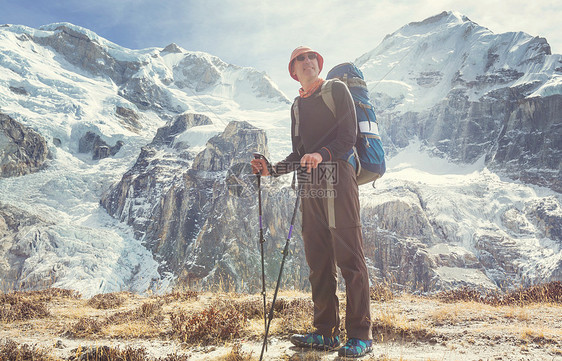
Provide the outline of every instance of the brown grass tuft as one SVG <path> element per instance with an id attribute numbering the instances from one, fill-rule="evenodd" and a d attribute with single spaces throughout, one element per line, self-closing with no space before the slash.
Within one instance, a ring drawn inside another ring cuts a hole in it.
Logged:
<path id="1" fill-rule="evenodd" d="M 494 291 L 478 290 L 467 287 L 463 287 L 448 291 L 444 291 L 437 294 L 437 298 L 445 302 L 472 301 L 487 304 L 494 306 L 507 305 L 527 305 L 533 303 L 562 303 L 562 282 L 558 281 L 523 288 L 503 294 Z"/>
<path id="2" fill-rule="evenodd" d="M 93 296 L 87 303 L 90 307 L 98 309 L 108 309 L 117 308 L 123 305 L 127 298 L 132 294 L 128 292 L 113 292 L 115 293 L 100 294 Z"/>
<path id="3" fill-rule="evenodd" d="M 104 330 L 104 334 L 119 338 L 144 337 L 156 337 L 165 333 L 162 323 L 165 318 L 162 307 L 163 301 L 157 302 L 146 302 L 135 309 L 122 312 L 118 312 L 106 318 L 103 324 Z"/>
<path id="4" fill-rule="evenodd" d="M 313 309 L 313 304 L 311 298 L 296 298 L 291 300 L 287 300 L 283 298 L 276 300 L 275 311 L 285 316 L 285 315 L 292 315 L 295 311 L 303 310 L 308 311 L 311 317 Z M 272 306 L 268 303 L 268 309 Z"/>
<path id="5" fill-rule="evenodd" d="M 11 293 L 9 294 L 0 294 L 0 321 L 5 322 L 11 322 L 47 317 L 49 313 L 44 302 L 31 300 L 26 297 L 21 293 Z"/>
<path id="6" fill-rule="evenodd" d="M 245 323 L 245 316 L 233 307 L 228 307 L 220 309 L 214 306 L 211 306 L 203 310 L 190 316 L 183 312 L 177 313 L 171 315 L 172 329 L 172 333 L 184 342 L 189 343 L 204 344 L 208 344 L 222 340 L 229 340 L 240 336 L 243 327 Z"/>
<path id="7" fill-rule="evenodd" d="M 217 361 L 253 361 L 258 359 L 254 357 L 253 357 L 251 353 L 250 354 L 246 353 L 241 350 L 241 345 L 239 344 L 235 344 L 233 348 L 228 354 L 217 359 Z"/>
<path id="8" fill-rule="evenodd" d="M 310 299 L 298 298 L 289 301 L 282 299 L 279 300 L 279 305 L 276 304 L 275 310 L 278 314 L 273 317 L 280 317 L 280 321 L 279 326 L 276 332 L 286 334 L 311 332 L 309 331 L 314 328 L 312 322 L 314 305 Z"/>
<path id="9" fill-rule="evenodd" d="M 118 312 L 110 316 L 106 319 L 106 323 L 111 324 L 120 324 L 132 321 L 136 321 L 141 320 L 156 324 L 162 321 L 164 317 L 163 315 L 162 302 L 146 302 L 136 309 L 131 310 L 122 312 Z"/>
<path id="10" fill-rule="evenodd" d="M 81 295 L 79 292 L 71 290 L 58 288 L 47 288 L 47 289 L 32 291 L 17 291 L 13 293 L 16 295 L 21 296 L 33 301 L 46 302 L 52 301 L 54 298 L 75 299 L 80 299 Z"/>
<path id="11" fill-rule="evenodd" d="M 370 298 L 372 301 L 376 301 L 385 302 L 392 300 L 394 297 L 394 295 L 388 284 L 378 283 L 377 283 L 373 285 L 375 286 L 370 287 Z"/>
<path id="12" fill-rule="evenodd" d="M 385 312 L 381 312 L 380 316 L 372 321 L 372 332 L 373 340 L 377 342 L 396 341 L 406 342 L 417 341 L 430 341 L 436 336 L 433 330 L 426 329 L 421 323 L 405 321 L 401 316 L 389 311 Z"/>
<path id="13" fill-rule="evenodd" d="M 71 338 L 81 338 L 90 337 L 101 332 L 103 325 L 103 323 L 93 318 L 89 318 L 83 317 L 73 324 L 63 333 L 63 336 Z"/>
<path id="14" fill-rule="evenodd" d="M 49 355 L 49 354 L 44 348 L 39 348 L 35 345 L 30 347 L 28 344 L 19 344 L 11 340 L 7 340 L 3 343 L 4 344 L 0 343 L 0 360 L 13 361 L 54 361 L 59 360 Z"/>
<path id="15" fill-rule="evenodd" d="M 263 299 L 255 299 L 253 300 L 238 301 L 233 303 L 233 307 L 235 307 L 239 312 L 243 314 L 246 319 L 250 319 L 263 318 L 264 309 L 263 308 Z M 269 310 L 267 308 L 266 312 Z"/>
<path id="16" fill-rule="evenodd" d="M 68 359 L 71 361 L 138 361 L 144 361 L 148 359 L 147 351 L 143 348 L 135 349 L 128 347 L 122 351 L 117 348 L 112 348 L 108 346 L 101 346 L 99 347 L 80 347 L 72 351 L 73 355 Z"/>
<path id="17" fill-rule="evenodd" d="M 502 300 L 502 304 L 510 304 L 524 305 L 532 303 L 562 303 L 562 282 L 558 281 L 545 284 L 537 285 L 519 289 L 511 292 L 504 296 Z"/>
<path id="18" fill-rule="evenodd" d="M 179 355 L 176 353 L 172 354 L 167 355 L 165 358 L 160 358 L 155 361 L 187 361 L 191 359 L 192 358 L 188 355 Z"/>
<path id="19" fill-rule="evenodd" d="M 196 301 L 199 296 L 199 292 L 190 290 L 182 291 L 183 292 L 175 291 L 166 294 L 154 297 L 157 301 L 161 300 L 167 304 L 173 302 Z"/>
<path id="20" fill-rule="evenodd" d="M 500 295 L 495 292 L 479 290 L 471 288 L 466 286 L 450 290 L 440 292 L 435 296 L 440 300 L 449 303 L 453 303 L 465 301 L 466 302 L 475 302 L 489 304 L 499 304 Z"/>

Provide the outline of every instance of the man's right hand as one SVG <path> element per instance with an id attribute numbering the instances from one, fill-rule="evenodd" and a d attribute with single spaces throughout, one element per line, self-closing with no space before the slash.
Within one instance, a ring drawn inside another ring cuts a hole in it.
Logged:
<path id="1" fill-rule="evenodd" d="M 251 160 L 252 170 L 253 174 L 260 174 L 263 176 L 269 176 L 270 174 L 268 170 L 267 163 L 266 159 L 261 158 L 257 158 L 259 159 L 255 159 Z"/>

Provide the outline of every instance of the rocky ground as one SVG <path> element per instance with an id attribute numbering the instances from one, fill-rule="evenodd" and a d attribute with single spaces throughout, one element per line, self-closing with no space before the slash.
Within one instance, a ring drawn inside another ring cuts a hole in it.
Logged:
<path id="1" fill-rule="evenodd" d="M 261 296 L 223 292 L 175 292 L 158 296 L 142 296 L 124 292 L 96 296 L 90 299 L 82 299 L 77 293 L 58 289 L 49 290 L 0 294 L 0 360 L 69 360 L 126 361 L 148 360 L 171 361 L 198 360 L 259 360 L 263 330 L 263 302 Z M 396 295 L 381 289 L 372 291 L 372 305 L 374 348 L 364 360 L 562 360 L 562 285 L 558 281 L 518 295 L 489 296 L 464 289 L 429 297 L 405 294 Z M 281 292 L 275 307 L 275 316 L 271 324 L 270 341 L 264 360 L 339 360 L 336 352 L 313 352 L 293 347 L 288 340 L 289 333 L 309 331 L 312 306 L 309 293 Z"/>

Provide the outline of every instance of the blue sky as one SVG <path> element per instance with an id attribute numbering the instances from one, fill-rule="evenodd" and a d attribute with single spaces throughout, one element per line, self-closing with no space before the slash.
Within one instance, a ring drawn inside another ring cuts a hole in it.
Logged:
<path id="1" fill-rule="evenodd" d="M 512 31 L 523 31 L 535 36 L 546 37 L 554 53 L 562 53 L 562 31 L 559 24 L 562 17 L 562 3 L 558 0 L 488 0 L 465 1 L 461 5 L 458 0 L 313 0 L 307 1 L 285 0 L 270 1 L 262 0 L 99 0 L 90 2 L 81 0 L 0 0 L 0 23 L 19 24 L 35 27 L 55 22 L 68 22 L 90 29 L 106 39 L 125 47 L 136 49 L 151 47 L 163 47 L 173 42 L 188 50 L 209 52 L 232 64 L 251 67 L 267 72 L 289 97 L 295 96 L 299 85 L 289 77 L 286 67 L 290 52 L 298 45 L 307 44 L 324 54 L 326 69 L 341 62 L 353 60 L 376 47 L 386 35 L 413 21 L 419 21 L 448 9 L 458 11 L 475 22 L 497 33 Z"/>

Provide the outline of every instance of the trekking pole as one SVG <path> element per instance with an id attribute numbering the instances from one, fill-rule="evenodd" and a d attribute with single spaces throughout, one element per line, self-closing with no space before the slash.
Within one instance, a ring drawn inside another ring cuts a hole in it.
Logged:
<path id="1" fill-rule="evenodd" d="M 261 185 L 261 173 L 257 173 L 258 198 L 259 218 L 259 238 L 261 258 L 262 282 L 263 307 L 264 325 L 264 333 L 267 328 L 267 316 L 266 297 L 265 276 L 264 253 L 264 246 L 265 240 L 263 236 L 262 210 Z M 254 159 L 263 159 L 268 162 L 266 158 L 262 154 L 258 153 L 253 153 Z"/>
<path id="2" fill-rule="evenodd" d="M 297 188 L 297 196 L 288 234 L 283 252 L 283 254 L 276 286 L 274 293 L 271 307 L 269 311 L 268 320 L 266 327 L 263 343 L 259 360 L 262 361 L 265 348 L 266 350 L 267 340 L 268 334 L 271 322 L 273 318 L 274 308 L 281 280 L 285 261 L 288 254 L 289 249 L 289 245 L 293 230 L 297 212 L 299 208 L 300 200 L 300 191 L 302 186 L 300 183 Z"/>

